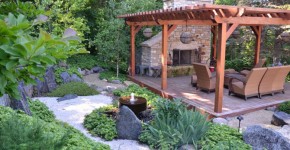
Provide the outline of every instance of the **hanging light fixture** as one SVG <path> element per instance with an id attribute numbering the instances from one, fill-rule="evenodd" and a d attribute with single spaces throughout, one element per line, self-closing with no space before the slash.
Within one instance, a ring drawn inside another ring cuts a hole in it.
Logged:
<path id="1" fill-rule="evenodd" d="M 235 30 L 232 34 L 232 37 L 236 39 L 240 36 L 240 31 L 239 30 Z"/>
<path id="2" fill-rule="evenodd" d="M 145 28 L 143 31 L 143 35 L 148 38 L 152 36 L 153 33 L 152 28 Z"/>
<path id="3" fill-rule="evenodd" d="M 192 35 L 191 32 L 187 31 L 187 20 L 186 23 L 186 31 L 181 33 L 180 37 L 180 41 L 184 44 L 188 44 L 191 43 L 192 39 Z"/>

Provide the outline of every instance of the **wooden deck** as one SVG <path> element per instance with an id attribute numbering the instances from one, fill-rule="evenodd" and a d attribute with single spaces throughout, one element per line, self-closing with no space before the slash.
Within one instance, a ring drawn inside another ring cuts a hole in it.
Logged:
<path id="1" fill-rule="evenodd" d="M 136 76 L 134 77 L 130 77 L 132 81 L 142 86 L 144 86 L 156 93 L 164 97 L 175 98 L 182 98 L 184 102 L 196 109 L 202 112 L 208 113 L 213 117 L 225 117 L 241 115 L 253 111 L 266 108 L 266 107 L 273 106 L 286 101 L 290 101 L 290 83 L 285 83 L 285 94 L 279 93 L 275 94 L 274 96 L 268 95 L 263 96 L 261 99 L 255 97 L 249 98 L 246 102 L 244 99 L 233 96 L 228 96 L 228 89 L 225 88 L 224 91 L 223 106 L 222 113 L 214 113 L 214 106 L 215 92 L 208 94 L 199 90 L 196 90 L 194 86 L 193 88 L 190 83 L 190 76 L 168 78 L 168 86 L 167 90 L 161 90 L 161 78 L 156 78 L 145 76 Z"/>

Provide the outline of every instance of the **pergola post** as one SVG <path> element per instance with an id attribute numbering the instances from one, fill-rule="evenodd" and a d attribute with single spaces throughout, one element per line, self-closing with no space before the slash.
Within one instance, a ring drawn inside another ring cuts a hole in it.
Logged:
<path id="1" fill-rule="evenodd" d="M 227 33 L 227 25 L 226 23 L 222 23 L 218 25 L 218 41 L 217 54 L 216 77 L 215 101 L 214 110 L 215 112 L 219 113 L 223 112 L 222 111 L 223 96 L 224 76 L 225 58 L 226 44 L 227 37 L 226 39 Z"/>
<path id="2" fill-rule="evenodd" d="M 254 61 L 254 65 L 255 65 L 259 62 L 260 56 L 261 41 L 262 27 L 263 26 L 251 26 L 251 27 L 254 32 L 256 38 L 255 45 L 255 52 Z"/>
<path id="3" fill-rule="evenodd" d="M 211 53 L 212 58 L 216 59 L 216 55 L 217 43 L 217 35 L 218 33 L 217 26 L 213 26 L 211 27 L 212 37 L 213 37 L 212 40 L 212 55 Z"/>
<path id="4" fill-rule="evenodd" d="M 130 37 L 131 51 L 130 55 L 131 59 L 131 63 L 130 65 L 131 71 L 131 76 L 134 77 L 135 75 L 135 26 L 130 26 L 131 38 Z"/>
<path id="5" fill-rule="evenodd" d="M 162 27 L 162 55 L 161 60 L 162 66 L 162 70 L 161 79 L 162 77 L 161 85 L 161 89 L 163 90 L 167 88 L 167 59 L 168 43 L 168 26 L 167 24 L 163 24 Z"/>
<path id="6" fill-rule="evenodd" d="M 130 38 L 131 36 L 130 41 L 131 47 L 130 56 L 131 60 L 130 67 L 131 68 L 130 72 L 132 77 L 136 76 L 135 75 L 135 39 L 136 33 L 138 33 L 142 27 L 143 26 L 137 26 L 131 25 L 130 28 L 130 34 L 131 34 Z"/>

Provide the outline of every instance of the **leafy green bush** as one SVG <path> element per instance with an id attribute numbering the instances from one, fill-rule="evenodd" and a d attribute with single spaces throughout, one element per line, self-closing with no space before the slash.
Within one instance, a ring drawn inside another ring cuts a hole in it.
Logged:
<path id="1" fill-rule="evenodd" d="M 241 150 L 247 150 L 252 148 L 244 142 L 242 138 L 242 134 L 240 134 L 237 130 L 224 125 L 221 125 L 213 124 L 208 131 L 207 131 L 205 136 L 199 142 L 200 146 L 201 144 L 202 149 L 215 149 L 219 150 L 219 148 L 224 147 L 224 149 L 222 150 L 230 150 L 232 147 L 232 149 Z M 230 145 L 232 146 L 230 149 Z"/>
<path id="2" fill-rule="evenodd" d="M 279 111 L 282 111 L 286 113 L 290 114 L 290 101 L 286 101 L 288 102 L 285 102 L 279 105 L 278 108 Z"/>
<path id="3" fill-rule="evenodd" d="M 55 120 L 51 122 L 46 122 L 40 119 L 28 116 L 25 114 L 18 114 L 13 110 L 8 107 L 4 107 L 0 106 L 0 149 L 6 150 L 11 149 L 59 149 L 63 150 L 86 149 L 109 150 L 109 146 L 99 143 L 94 142 L 85 136 L 79 131 L 65 123 Z"/>
<path id="4" fill-rule="evenodd" d="M 47 122 L 51 122 L 55 120 L 55 116 L 52 111 L 50 111 L 48 107 L 43 103 L 38 100 L 31 100 L 27 101 L 29 102 L 29 107 L 32 113 L 32 115 L 33 117 L 41 119 Z"/>
<path id="5" fill-rule="evenodd" d="M 155 102 L 155 108 L 154 112 L 155 116 L 153 120 L 145 129 L 141 134 L 139 138 L 142 142 L 148 143 L 152 148 L 163 149 L 170 149 L 177 148 L 185 144 L 192 144 L 196 145 L 197 141 L 201 139 L 205 134 L 209 127 L 209 122 L 206 121 L 206 117 L 201 115 L 199 112 L 194 112 L 188 109 L 178 100 L 171 101 L 162 99 Z"/>
<path id="6" fill-rule="evenodd" d="M 139 96 L 145 98 L 147 100 L 147 104 L 151 105 L 152 103 L 153 102 L 157 100 L 157 99 L 161 97 L 157 95 L 148 90 L 149 89 L 143 88 L 135 84 L 131 84 L 133 85 L 129 85 L 126 89 L 118 89 L 113 91 L 113 94 L 116 96 L 130 96 L 131 93 L 133 93 L 136 95 L 134 96 Z"/>
<path id="7" fill-rule="evenodd" d="M 96 95 L 100 93 L 94 89 L 90 87 L 85 83 L 79 82 L 68 82 L 70 83 L 63 84 L 58 87 L 53 91 L 52 92 L 47 94 L 47 96 L 52 97 L 62 97 L 68 94 L 75 94 L 79 96 L 81 96 Z"/>
<path id="8" fill-rule="evenodd" d="M 121 80 L 119 81 L 123 82 L 127 79 L 126 75 L 122 74 L 119 74 L 119 77 L 116 76 L 116 72 L 110 71 L 103 71 L 105 72 L 101 72 L 99 75 L 99 77 L 102 81 L 102 79 L 105 79 L 109 81 L 116 80 Z"/>
<path id="9" fill-rule="evenodd" d="M 235 69 L 236 71 L 240 71 L 245 68 L 251 68 L 251 62 L 247 62 L 241 59 L 232 59 L 234 60 L 226 61 L 225 68 L 229 69 L 227 68 Z"/>
<path id="10" fill-rule="evenodd" d="M 51 133 L 47 132 L 44 130 L 45 126 L 45 124 L 40 120 L 27 117 L 14 113 L 12 113 L 6 120 L 2 120 L 1 122 L 0 131 L 0 149 L 52 149 L 50 150 L 57 149 L 61 149 L 65 144 L 65 140 L 67 140 L 68 133 L 63 133 L 60 137 Z"/>
<path id="11" fill-rule="evenodd" d="M 63 82 L 60 75 L 61 75 L 62 72 L 68 72 L 69 75 L 75 74 L 79 77 L 82 78 L 82 76 L 78 70 L 79 69 L 75 67 L 71 67 L 67 69 L 68 68 L 61 67 L 57 67 L 59 68 L 56 68 L 54 72 L 55 74 L 56 81 L 59 85 L 60 84 Z"/>
<path id="12" fill-rule="evenodd" d="M 91 134 L 99 136 L 105 139 L 106 140 L 111 140 L 117 137 L 116 124 L 115 120 L 109 116 L 106 115 L 105 112 L 116 109 L 116 107 L 114 107 L 111 105 L 103 107 L 94 110 L 93 112 L 88 115 L 85 116 L 84 125 L 89 131 Z"/>
<path id="13" fill-rule="evenodd" d="M 74 55 L 70 57 L 67 59 L 67 63 L 71 66 L 72 66 L 83 69 L 91 69 L 98 64 L 97 63 L 96 57 L 90 54 L 77 54 L 79 55 Z"/>

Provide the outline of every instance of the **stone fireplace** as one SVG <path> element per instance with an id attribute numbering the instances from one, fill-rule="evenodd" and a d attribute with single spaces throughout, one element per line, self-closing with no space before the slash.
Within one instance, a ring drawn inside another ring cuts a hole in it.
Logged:
<path id="1" fill-rule="evenodd" d="M 195 62 L 207 63 L 210 57 L 211 41 L 211 26 L 179 26 L 168 36 L 168 64 L 172 64 L 173 66 L 184 65 L 188 65 L 192 66 L 191 64 Z M 161 66 L 162 42 L 162 34 L 161 32 L 140 44 L 141 45 L 141 60 L 140 64 L 146 66 L 152 67 L 157 66 Z M 164 9 L 173 8 L 196 4 L 213 3 L 213 0 L 167 0 L 163 2 Z M 181 33 L 186 31 L 192 33 L 193 40 L 188 44 L 184 44 L 180 41 L 180 37 Z"/>

